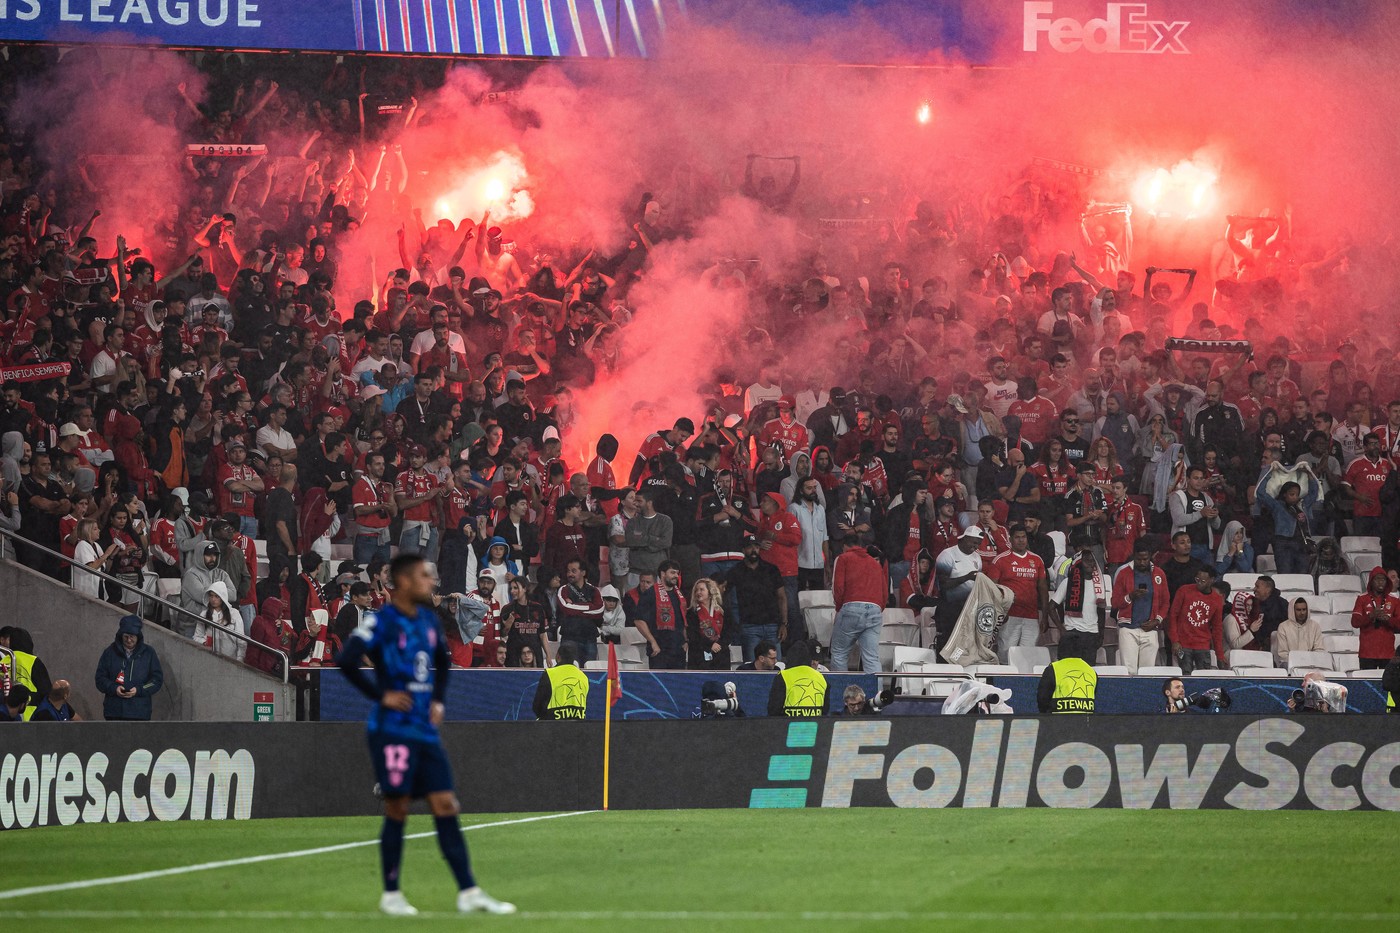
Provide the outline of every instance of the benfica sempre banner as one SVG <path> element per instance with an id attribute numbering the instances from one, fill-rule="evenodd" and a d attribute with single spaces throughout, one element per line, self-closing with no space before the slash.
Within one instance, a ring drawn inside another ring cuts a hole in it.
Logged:
<path id="1" fill-rule="evenodd" d="M 68 362 L 48 362 L 8 367 L 0 367 L 0 382 L 13 380 L 20 383 L 66 377 L 72 368 Z"/>

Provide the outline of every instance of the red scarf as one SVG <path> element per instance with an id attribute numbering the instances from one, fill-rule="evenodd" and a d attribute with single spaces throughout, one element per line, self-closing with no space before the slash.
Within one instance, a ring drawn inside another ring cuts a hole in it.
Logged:
<path id="1" fill-rule="evenodd" d="M 672 605 L 671 591 L 658 583 L 654 588 L 656 607 L 656 629 L 661 630 L 674 631 L 677 627 L 677 619 L 685 614 L 685 605 L 683 596 L 677 591 L 675 597 L 677 606 Z"/>
<path id="2" fill-rule="evenodd" d="M 707 643 L 717 643 L 721 637 L 724 625 L 724 617 L 721 609 L 712 609 L 708 607 L 702 607 L 697 609 L 700 633 Z"/>

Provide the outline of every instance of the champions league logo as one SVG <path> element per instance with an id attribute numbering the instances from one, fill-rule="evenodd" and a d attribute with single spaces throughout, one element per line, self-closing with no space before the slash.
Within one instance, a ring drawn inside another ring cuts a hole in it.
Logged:
<path id="1" fill-rule="evenodd" d="M 1039 38 L 1043 32 L 1050 48 L 1056 52 L 1069 53 L 1084 50 L 1091 53 L 1190 54 L 1181 37 L 1191 22 L 1148 19 L 1147 3 L 1107 3 L 1105 17 L 1090 19 L 1082 23 L 1070 17 L 1053 18 L 1054 3 L 1047 0 L 1024 2 L 1023 27 L 1023 52 L 1036 52 L 1040 50 Z"/>

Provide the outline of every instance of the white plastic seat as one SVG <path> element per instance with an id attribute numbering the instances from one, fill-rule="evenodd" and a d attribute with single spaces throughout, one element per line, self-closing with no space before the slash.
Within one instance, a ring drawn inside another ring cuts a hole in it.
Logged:
<path id="1" fill-rule="evenodd" d="M 1317 589 L 1320 594 L 1337 593 L 1349 593 L 1358 594 L 1362 591 L 1359 581 L 1351 574 L 1325 574 L 1319 576 Z"/>
<path id="2" fill-rule="evenodd" d="M 649 661 L 641 660 L 623 659 L 619 658 L 618 663 L 619 670 L 642 671 L 649 669 Z M 606 669 L 606 662 L 604 662 L 604 669 Z"/>
<path id="3" fill-rule="evenodd" d="M 919 622 L 913 610 L 905 608 L 885 608 L 882 613 L 882 623 L 881 640 L 909 646 L 917 646 L 920 642 Z"/>
<path id="4" fill-rule="evenodd" d="M 260 558 L 266 558 L 267 554 L 267 541 L 261 538 L 254 538 L 255 552 L 256 556 Z"/>
<path id="5" fill-rule="evenodd" d="M 1256 580 L 1258 579 L 1259 574 L 1234 572 L 1225 574 L 1222 578 L 1224 582 L 1230 586 L 1232 593 L 1240 591 L 1242 589 L 1252 589 Z"/>
<path id="6" fill-rule="evenodd" d="M 1311 614 L 1326 614 L 1332 612 L 1333 598 L 1331 594 L 1323 595 L 1303 594 L 1302 597 L 1307 603 Z M 1291 618 L 1292 606 L 1290 602 L 1289 607 Z"/>
<path id="7" fill-rule="evenodd" d="M 607 660 L 593 660 L 584 662 L 582 670 L 587 671 L 606 671 L 608 667 Z"/>
<path id="8" fill-rule="evenodd" d="M 1330 594 L 1331 602 L 1330 613 L 1347 616 L 1348 628 L 1350 625 L 1350 616 L 1355 607 L 1356 600 L 1362 593 L 1339 592 Z"/>
<path id="9" fill-rule="evenodd" d="M 1276 559 L 1274 555 L 1270 554 L 1261 554 L 1256 556 L 1256 567 L 1259 574 L 1272 574 L 1276 569 Z"/>
<path id="10" fill-rule="evenodd" d="M 1345 556 L 1350 556 L 1356 554 L 1381 554 L 1381 544 L 1379 536 L 1343 536 L 1339 542 L 1340 551 Z"/>
<path id="11" fill-rule="evenodd" d="M 1138 671 L 1138 677 L 1182 677 L 1182 672 L 1179 666 L 1169 665 L 1171 666 L 1154 666 L 1140 667 Z"/>
<path id="12" fill-rule="evenodd" d="M 1347 558 L 1354 571 L 1364 579 L 1377 567 L 1381 566 L 1381 557 L 1379 553 L 1362 553 L 1349 555 Z"/>
<path id="13" fill-rule="evenodd" d="M 1022 673 L 1038 673 L 1050 664 L 1050 653 L 1048 648 L 1042 647 L 1036 647 L 1014 646 L 1009 649 L 1009 663 Z"/>
<path id="14" fill-rule="evenodd" d="M 810 636 L 817 639 L 819 643 L 825 646 L 830 646 L 835 616 L 835 610 L 833 606 L 815 606 L 801 611 Z"/>
<path id="15" fill-rule="evenodd" d="M 808 591 L 800 591 L 798 595 L 799 608 L 804 610 L 813 607 L 834 607 L 834 599 L 832 590 L 810 590 Z"/>
<path id="16" fill-rule="evenodd" d="M 908 664 L 934 664 L 941 663 L 935 650 L 930 648 L 902 646 L 895 646 L 893 653 L 894 669 L 899 669 Z"/>
<path id="17" fill-rule="evenodd" d="M 1339 613 L 1334 611 L 1333 613 L 1318 615 L 1314 615 L 1313 619 L 1317 621 L 1320 628 L 1325 635 L 1329 633 L 1347 633 L 1356 631 L 1351 626 L 1349 613 Z"/>
<path id="18" fill-rule="evenodd" d="M 973 673 L 978 677 L 1017 675 L 1021 673 L 1018 669 L 1011 665 L 993 664 L 976 664 L 968 666 L 968 670 Z"/>
<path id="19" fill-rule="evenodd" d="M 944 695 L 930 692 L 928 687 L 941 681 L 946 684 L 962 680 L 970 679 L 971 675 L 962 666 L 939 663 L 908 662 L 897 666 L 896 673 L 918 673 L 939 675 L 935 678 L 927 677 L 905 677 L 897 678 L 897 682 L 904 693 L 914 695 Z"/>
<path id="20" fill-rule="evenodd" d="M 1287 574 L 1274 574 L 1273 578 L 1277 588 L 1282 591 L 1291 591 L 1306 594 L 1314 594 L 1314 581 L 1310 574 L 1285 573 Z"/>
<path id="21" fill-rule="evenodd" d="M 1098 676 L 1130 676 L 1128 668 L 1123 665 L 1097 665 L 1094 669 Z"/>
<path id="22" fill-rule="evenodd" d="M 1311 670 L 1317 670 L 1331 672 L 1335 671 L 1332 655 L 1325 651 L 1292 651 L 1289 656 L 1288 672 L 1290 676 L 1299 676 Z"/>
<path id="23" fill-rule="evenodd" d="M 731 669 L 735 666 L 743 663 L 743 650 L 741 645 L 732 645 L 729 649 Z"/>
<path id="24" fill-rule="evenodd" d="M 1227 653 L 1232 669 L 1239 670 L 1249 668 L 1270 668 L 1274 666 L 1272 655 L 1267 651 L 1239 650 L 1232 650 Z"/>
<path id="25" fill-rule="evenodd" d="M 1243 672 L 1246 675 L 1253 678 L 1284 678 L 1288 676 L 1287 670 L 1283 668 L 1274 667 L 1272 668 L 1265 668 L 1249 669 Z"/>
<path id="26" fill-rule="evenodd" d="M 1371 669 L 1369 670 L 1354 670 L 1346 672 L 1346 677 L 1350 679 L 1381 680 L 1384 674 L 1384 670 L 1380 669 Z"/>
<path id="27" fill-rule="evenodd" d="M 1335 634 L 1324 634 L 1323 639 L 1324 646 L 1329 653 L 1336 654 L 1359 654 L 1359 635 L 1353 629 L 1353 633 Z"/>
<path id="28" fill-rule="evenodd" d="M 1039 664 L 1034 666 L 1031 673 L 1036 676 L 1040 676 L 1048 666 L 1044 664 Z"/>
<path id="29" fill-rule="evenodd" d="M 635 643 L 631 644 L 622 643 L 617 646 L 616 651 L 619 662 L 626 661 L 632 661 L 641 662 L 645 660 L 647 653 L 643 645 Z"/>
<path id="30" fill-rule="evenodd" d="M 1216 669 L 1198 669 L 1191 674 L 1183 676 L 1190 677 L 1210 677 L 1231 678 L 1241 676 L 1232 669 L 1226 669 L 1222 670 Z"/>
<path id="31" fill-rule="evenodd" d="M 1338 671 L 1345 671 L 1356 670 L 1361 668 L 1360 660 L 1358 655 L 1354 653 L 1332 653 L 1333 670 Z"/>
<path id="32" fill-rule="evenodd" d="M 643 645 L 647 642 L 640 632 L 635 627 L 629 626 L 623 629 L 621 637 L 621 646 Z"/>

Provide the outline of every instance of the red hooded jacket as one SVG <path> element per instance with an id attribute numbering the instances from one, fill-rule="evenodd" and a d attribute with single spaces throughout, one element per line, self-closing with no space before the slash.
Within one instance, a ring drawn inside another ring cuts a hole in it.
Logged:
<path id="1" fill-rule="evenodd" d="M 1388 660 L 1395 655 L 1395 634 L 1400 631 L 1400 598 L 1391 593 L 1392 587 L 1388 574 L 1383 568 L 1378 567 L 1372 570 L 1367 591 L 1357 597 L 1352 613 L 1351 625 L 1360 630 L 1359 658 L 1371 660 Z M 1378 577 L 1385 582 L 1383 594 L 1378 596 L 1371 592 L 1371 586 Z M 1373 613 L 1379 607 L 1386 615 L 1380 620 L 1375 619 Z"/>
<path id="2" fill-rule="evenodd" d="M 774 565 L 783 577 L 798 576 L 798 550 L 802 534 L 797 518 L 787 511 L 787 499 L 776 492 L 767 494 L 779 507 L 774 515 L 759 514 L 758 538 L 761 546 L 765 542 L 771 542 L 771 546 L 761 552 L 762 559 Z"/>

